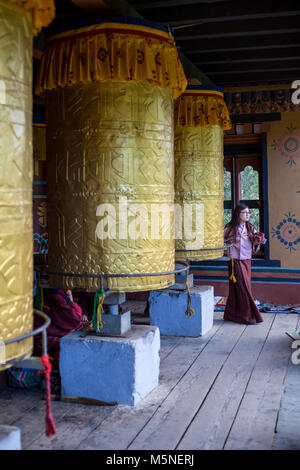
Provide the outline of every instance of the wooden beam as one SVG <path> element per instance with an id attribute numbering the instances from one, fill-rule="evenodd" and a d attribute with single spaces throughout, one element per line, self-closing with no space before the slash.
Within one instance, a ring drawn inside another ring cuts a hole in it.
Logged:
<path id="1" fill-rule="evenodd" d="M 254 57 L 247 59 L 231 59 L 221 60 L 209 61 L 205 62 L 205 61 L 194 62 L 195 65 L 207 66 L 219 64 L 227 64 L 232 65 L 230 64 L 252 63 L 257 64 L 258 62 L 262 62 L 264 63 L 269 62 L 273 62 L 273 61 L 278 64 L 278 62 L 287 61 L 298 61 L 300 60 L 300 56 L 294 56 L 290 57 L 273 57 L 269 58 L 263 57 Z"/>
<path id="2" fill-rule="evenodd" d="M 134 8 L 142 10 L 147 9 L 161 8 L 165 8 L 177 6 L 182 6 L 184 1 L 180 0 L 161 0 L 159 1 L 148 2 L 140 3 L 136 3 L 132 5 Z M 229 1 L 231 0 L 186 0 L 185 4 L 189 4 L 191 5 L 203 3 L 206 4 L 216 3 Z"/>
<path id="3" fill-rule="evenodd" d="M 281 113 L 280 112 L 276 113 L 264 113 L 250 114 L 246 114 L 230 115 L 232 123 L 246 123 L 259 122 L 257 123 L 263 122 L 276 121 L 280 121 L 281 119 Z M 259 137 L 262 137 L 259 135 L 258 133 Z"/>
<path id="4" fill-rule="evenodd" d="M 285 47 L 274 50 L 274 48 L 268 48 L 247 50 L 218 52 L 189 54 L 185 53 L 192 62 L 199 65 L 201 64 L 205 65 L 219 63 L 237 63 L 237 61 L 244 63 L 254 61 L 258 61 L 287 60 L 291 60 L 295 57 L 300 57 L 300 43 L 299 46 L 294 48 Z"/>
<path id="5" fill-rule="evenodd" d="M 289 84 L 275 84 L 271 85 L 262 85 L 252 86 L 232 87 L 224 87 L 224 93 L 246 92 L 257 91 L 276 90 L 291 89 L 291 85 Z"/>
<path id="6" fill-rule="evenodd" d="M 291 33 L 300 33 L 300 28 L 294 28 L 292 29 L 281 29 L 269 30 L 247 31 L 242 31 L 235 32 L 229 31 L 225 33 L 218 33 L 198 34 L 182 36 L 177 37 L 175 41 L 183 41 L 192 40 L 194 41 L 200 39 L 208 39 L 215 38 L 222 39 L 228 37 L 247 37 L 254 36 L 252 37 L 267 35 L 275 35 Z"/>
<path id="7" fill-rule="evenodd" d="M 217 32 L 219 38 L 230 33 L 230 35 L 236 34 L 239 35 L 250 35 L 263 30 L 265 34 L 270 32 L 269 31 L 291 30 L 291 33 L 295 28 L 299 28 L 300 20 L 300 14 L 291 17 L 275 18 L 271 18 L 252 20 L 243 20 L 235 22 L 231 22 L 199 24 L 194 26 L 184 25 L 183 21 L 181 24 L 186 27 L 174 30 L 176 40 L 183 39 L 186 37 L 198 37 L 199 34 L 212 36 Z"/>
<path id="8" fill-rule="evenodd" d="M 257 35 L 239 36 L 237 41 L 233 41 L 231 36 L 223 36 L 221 42 L 219 38 L 209 36 L 209 41 L 207 40 L 208 36 L 204 38 L 191 39 L 182 41 L 175 35 L 176 44 L 184 49 L 185 54 L 191 53 L 194 49 L 201 52 L 203 50 L 208 53 L 210 50 L 219 49 L 221 47 L 225 49 L 230 48 L 234 45 L 236 45 L 240 48 L 261 46 L 265 47 L 281 45 L 283 46 L 289 44 L 300 43 L 300 32 L 297 33 L 293 32 L 289 32 L 282 34 L 273 34 L 266 31 L 257 37 L 255 36 Z"/>
<path id="9" fill-rule="evenodd" d="M 219 64 L 211 65 L 201 65 L 201 70 L 209 76 L 214 75 L 228 75 L 241 73 L 264 72 L 273 72 L 300 71 L 300 64 L 298 60 L 282 61 L 278 60 L 273 62 L 262 62 L 256 63 L 254 60 L 250 63 L 233 63 L 227 62 L 226 64 L 218 65 Z"/>
<path id="10" fill-rule="evenodd" d="M 94 11 L 105 10 L 109 10 L 112 8 L 107 6 L 104 0 L 71 0 L 74 4 L 80 8 L 85 11 Z"/>
<path id="11" fill-rule="evenodd" d="M 249 151 L 249 145 L 258 146 L 256 145 L 261 145 L 261 135 L 259 134 L 241 134 L 237 135 L 237 134 L 232 135 L 228 134 L 225 134 L 224 139 L 224 148 L 226 145 L 226 151 L 228 152 L 234 149 L 234 148 L 227 147 L 230 146 L 234 145 L 236 149 L 236 145 L 245 145 L 248 147 L 244 150 Z M 248 121 L 251 122 L 253 121 Z"/>
<path id="12" fill-rule="evenodd" d="M 244 73 L 242 74 L 254 73 L 258 74 L 262 72 L 287 72 L 298 71 L 300 74 L 300 66 L 297 67 L 283 68 L 258 69 L 236 70 L 231 70 L 225 71 L 221 70 L 215 71 L 207 71 L 206 73 L 213 75 L 230 75 L 239 74 Z"/>
<path id="13" fill-rule="evenodd" d="M 103 10 L 110 11 L 122 16 L 128 16 L 140 18 L 144 18 L 135 10 L 135 8 L 130 5 L 124 0 L 70 0 L 75 4 L 83 10 L 86 11 L 94 11 L 94 12 Z"/>
<path id="14" fill-rule="evenodd" d="M 253 0 L 250 2 L 236 2 L 236 0 L 210 3 L 197 1 L 193 2 L 189 0 L 177 2 L 172 1 L 170 2 L 155 1 L 143 3 L 135 2 L 134 7 L 139 11 L 147 10 L 146 14 L 148 19 L 159 22 L 178 21 L 185 25 L 185 20 L 189 20 L 217 18 L 247 15 L 260 15 L 264 13 L 277 13 L 282 12 L 282 17 L 285 12 L 299 10 L 299 6 L 295 0 L 264 0 Z"/>
<path id="15" fill-rule="evenodd" d="M 285 49 L 283 48 L 289 49 L 296 48 L 296 47 L 300 48 L 300 43 L 294 44 L 282 44 L 264 45 L 266 44 L 259 46 L 258 45 L 243 47 L 231 47 L 211 49 L 198 49 L 185 50 L 185 54 L 201 54 L 199 55 L 205 54 L 209 54 L 221 52 L 237 52 L 252 51 L 265 50 L 269 51 L 271 49 Z"/>
<path id="16" fill-rule="evenodd" d="M 261 86 L 279 84 L 285 83 L 290 86 L 292 82 L 299 77 L 299 73 L 296 74 L 292 72 L 285 72 L 285 73 L 281 71 L 280 73 L 270 72 L 271 73 L 264 72 L 259 74 L 255 73 L 243 73 L 231 75 L 219 76 L 215 76 L 211 74 L 212 81 L 213 79 L 217 85 L 224 88 L 241 86 L 245 87 L 252 86 Z"/>
<path id="17" fill-rule="evenodd" d="M 228 22 L 233 22 L 247 20 L 268 19 L 275 18 L 292 17 L 299 16 L 299 10 L 295 11 L 285 11 L 281 12 L 261 13 L 242 15 L 226 16 L 206 18 L 204 17 L 183 18 L 179 20 L 163 21 L 162 24 L 166 24 L 172 27 L 179 25 L 185 25 L 194 24 L 198 22 L 201 24 L 221 23 Z"/>
<path id="18" fill-rule="evenodd" d="M 216 81 L 217 85 L 225 89 L 233 89 L 239 87 L 243 89 L 247 89 L 252 86 L 257 86 L 262 89 L 266 89 L 265 87 L 269 85 L 272 86 L 276 84 L 280 85 L 280 89 L 283 89 L 282 85 L 284 81 L 287 88 L 290 88 L 290 85 L 294 78 L 288 77 L 289 78 L 281 77 L 272 77 L 274 78 L 257 76 L 248 78 L 250 77 L 246 75 L 239 77 L 239 80 L 234 79 L 230 79 L 227 77 L 221 78 L 219 77 Z"/>

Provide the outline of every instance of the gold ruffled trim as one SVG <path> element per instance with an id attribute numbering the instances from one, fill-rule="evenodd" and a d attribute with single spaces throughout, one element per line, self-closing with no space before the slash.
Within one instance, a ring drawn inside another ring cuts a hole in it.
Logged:
<path id="1" fill-rule="evenodd" d="M 32 18 L 33 32 L 34 35 L 38 34 L 42 27 L 47 27 L 55 17 L 55 11 L 54 0 L 7 0 L 11 3 L 16 4 L 22 7 L 26 10 L 30 10 L 32 14 Z"/>
<path id="2" fill-rule="evenodd" d="M 151 28 L 138 25 L 126 25 L 118 23 L 103 23 L 99 25 L 95 25 L 70 31 L 51 37 L 48 41 L 43 55 L 37 80 L 35 93 L 41 95 L 46 91 L 61 86 L 72 85 L 80 83 L 91 83 L 111 80 L 118 81 L 131 80 L 152 82 L 172 89 L 174 98 L 179 97 L 184 91 L 187 85 L 187 80 L 184 73 L 173 38 L 165 32 Z"/>
<path id="3" fill-rule="evenodd" d="M 175 105 L 174 114 L 175 126 L 184 127 L 206 127 L 216 125 L 220 126 L 224 130 L 228 130 L 232 128 L 229 112 L 225 102 L 223 98 L 223 94 L 219 92 L 209 91 L 210 92 L 203 91 L 202 94 L 192 92 L 188 94 L 188 90 L 176 101 Z"/>

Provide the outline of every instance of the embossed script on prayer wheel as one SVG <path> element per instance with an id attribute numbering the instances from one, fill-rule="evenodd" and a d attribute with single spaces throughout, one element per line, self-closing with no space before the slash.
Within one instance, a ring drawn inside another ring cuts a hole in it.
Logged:
<path id="1" fill-rule="evenodd" d="M 7 368 L 32 353 L 32 337 L 16 342 L 4 343 L 29 333 L 33 330 L 33 307 L 32 303 L 33 287 L 33 272 L 32 259 L 33 245 L 32 222 L 32 41 L 33 33 L 37 33 L 42 26 L 46 26 L 54 17 L 54 5 L 52 0 L 30 2 L 21 0 L 0 0 L 0 164 L 0 370 Z"/>
<path id="2" fill-rule="evenodd" d="M 100 287 L 99 278 L 71 276 L 67 274 L 159 274 L 154 276 L 104 277 L 104 286 L 117 291 L 136 291 L 163 288 L 174 283 L 174 274 L 158 275 L 174 271 L 175 262 L 174 239 L 174 204 L 173 99 L 185 89 L 186 81 L 175 48 L 167 32 L 135 24 L 105 23 L 59 34 L 49 39 L 36 88 L 45 93 L 46 103 L 49 223 L 49 270 L 52 274 L 50 280 L 54 287 L 95 289 Z M 80 50 L 81 60 L 71 54 Z"/>
<path id="3" fill-rule="evenodd" d="M 0 0 L 0 87 L 0 244 L 0 341 L 6 341 L 31 332 L 33 325 L 32 296 L 33 289 L 32 280 L 32 161 L 31 130 L 31 67 L 31 46 L 32 38 L 30 17 L 19 7 Z M 18 343 L 14 342 L 0 349 L 0 370 L 10 366 L 18 360 L 32 352 L 32 337 Z"/>
<path id="4" fill-rule="evenodd" d="M 175 102 L 175 142 L 174 146 L 175 160 L 175 203 L 177 208 L 176 225 L 176 260 L 194 260 L 215 259 L 223 255 L 224 237 L 223 239 L 224 216 L 223 206 L 224 194 L 223 171 L 223 130 L 231 128 L 230 118 L 220 89 L 204 89 L 196 85 L 188 86 L 185 93 Z"/>

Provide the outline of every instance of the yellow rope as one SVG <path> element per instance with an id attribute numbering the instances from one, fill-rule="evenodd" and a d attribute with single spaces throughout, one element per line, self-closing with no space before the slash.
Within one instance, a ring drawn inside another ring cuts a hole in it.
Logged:
<path id="1" fill-rule="evenodd" d="M 234 283 L 238 282 L 236 280 L 236 278 L 234 274 L 234 260 L 232 256 L 233 255 L 230 255 L 232 266 L 232 273 L 229 278 L 231 281 L 232 279 L 233 284 Z"/>
<path id="2" fill-rule="evenodd" d="M 190 285 L 189 281 L 185 281 L 185 285 L 187 286 L 187 291 L 188 299 L 187 310 L 185 312 L 186 317 L 189 318 L 190 318 L 191 314 L 195 314 L 195 311 L 191 308 L 190 304 L 191 305 L 190 287 Z"/>
<path id="3" fill-rule="evenodd" d="M 104 323 L 101 316 L 104 312 L 103 305 L 103 303 L 105 296 L 104 292 L 99 302 L 97 309 L 97 331 L 99 331 L 102 327 L 103 329 Z"/>

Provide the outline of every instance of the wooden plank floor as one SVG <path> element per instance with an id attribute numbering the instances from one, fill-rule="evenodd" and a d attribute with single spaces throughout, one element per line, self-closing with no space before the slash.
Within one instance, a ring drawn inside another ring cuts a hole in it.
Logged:
<path id="1" fill-rule="evenodd" d="M 53 401 L 52 408 L 58 434 L 50 439 L 44 436 L 45 402 L 40 391 L 25 391 L 8 388 L 0 389 L 0 424 L 17 425 L 21 429 L 23 449 L 69 449 L 144 450 L 261 449 L 300 449 L 300 396 L 298 392 L 300 385 L 300 366 L 291 363 L 291 341 L 284 332 L 300 329 L 300 316 L 296 314 L 263 314 L 264 323 L 248 326 L 222 321 L 222 313 L 215 313 L 214 326 L 205 336 L 196 338 L 161 337 L 160 384 L 135 407 L 123 406 L 94 406 Z"/>

